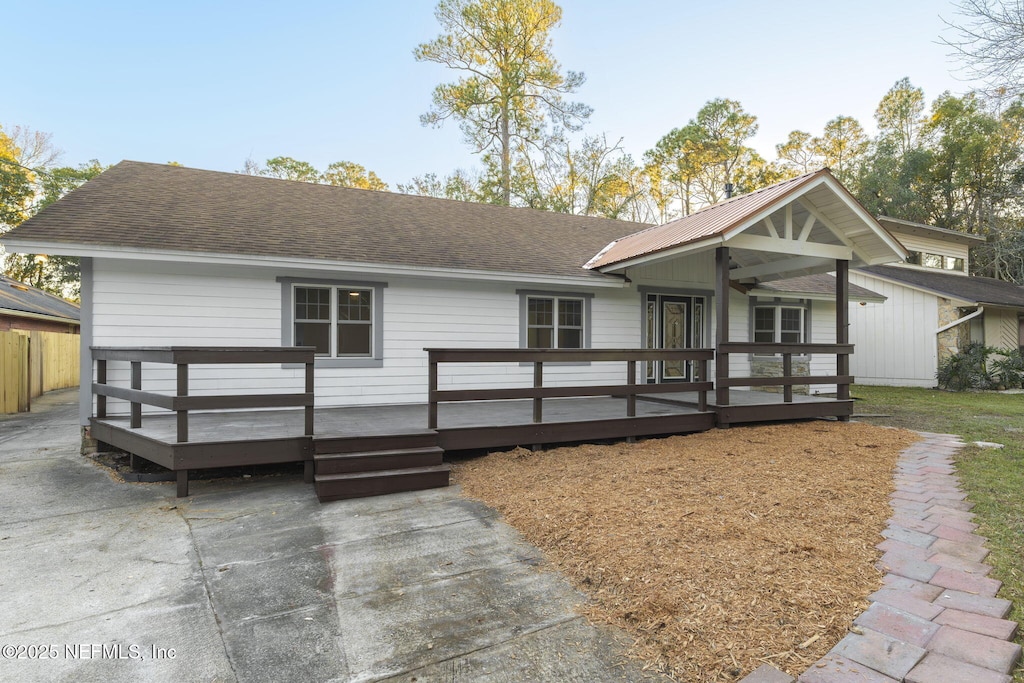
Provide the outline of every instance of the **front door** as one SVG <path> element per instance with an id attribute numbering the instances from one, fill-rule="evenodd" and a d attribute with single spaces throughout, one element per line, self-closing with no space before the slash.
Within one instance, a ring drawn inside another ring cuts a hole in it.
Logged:
<path id="1" fill-rule="evenodd" d="M 648 294 L 646 298 L 646 348 L 665 349 L 679 349 L 702 348 L 704 335 L 704 297 L 676 295 Z M 677 381 L 693 381 L 693 363 L 689 361 L 656 361 L 647 363 L 646 379 L 648 383 L 655 383 Z"/>

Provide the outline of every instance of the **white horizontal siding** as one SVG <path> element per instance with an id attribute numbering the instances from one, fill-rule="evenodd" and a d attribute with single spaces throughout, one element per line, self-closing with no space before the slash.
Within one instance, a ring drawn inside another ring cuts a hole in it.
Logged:
<path id="1" fill-rule="evenodd" d="M 193 265 L 184 271 L 166 264 L 148 264 L 96 259 L 94 271 L 94 346 L 279 346 L 290 342 L 281 338 L 281 285 L 275 278 L 297 274 L 277 269 L 208 272 Z M 446 282 L 433 280 L 389 279 L 383 294 L 383 368 L 316 368 L 316 400 L 318 406 L 412 403 L 427 401 L 427 348 L 517 348 L 520 343 L 520 289 L 548 290 L 531 284 Z M 218 366 L 193 366 L 190 370 L 191 394 L 301 392 L 304 370 L 273 365 Z M 598 290 L 591 300 L 591 347 L 596 348 L 638 348 L 640 344 L 640 304 L 637 290 Z M 440 388 L 494 388 L 532 385 L 533 367 L 516 364 L 442 364 L 439 374 Z M 545 385 L 617 383 L 625 380 L 624 362 L 545 367 Z M 143 389 L 173 394 L 176 385 L 173 367 L 147 363 L 143 365 Z M 109 363 L 110 382 L 125 387 L 130 379 L 128 363 Z M 125 402 L 110 400 L 111 413 L 126 412 Z"/>
<path id="2" fill-rule="evenodd" d="M 969 266 L 969 249 L 967 245 L 960 244 L 945 240 L 899 233 L 896 238 L 909 250 L 965 259 L 965 266 Z"/>
<path id="3" fill-rule="evenodd" d="M 851 371 L 859 384 L 898 386 L 934 386 L 937 363 L 937 348 L 935 331 L 938 327 L 938 304 L 935 296 L 870 276 L 858 271 L 850 271 L 850 282 L 887 296 L 885 303 L 850 304 L 850 341 L 856 345 L 851 361 Z"/>

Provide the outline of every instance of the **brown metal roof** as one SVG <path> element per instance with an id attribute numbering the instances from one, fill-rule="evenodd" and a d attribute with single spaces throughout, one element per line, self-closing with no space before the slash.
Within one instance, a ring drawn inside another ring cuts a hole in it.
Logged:
<path id="1" fill-rule="evenodd" d="M 7 312 L 13 311 L 27 314 L 65 319 L 69 322 L 77 323 L 80 319 L 80 310 L 78 306 L 58 297 L 0 274 L 0 310 Z"/>
<path id="2" fill-rule="evenodd" d="M 823 176 L 831 176 L 829 169 L 821 169 L 771 186 L 729 199 L 701 210 L 683 218 L 624 237 L 607 247 L 600 255 L 589 262 L 587 267 L 597 269 L 625 261 L 721 235 L 738 226 L 753 216 Z"/>
<path id="3" fill-rule="evenodd" d="M 313 184 L 124 160 L 5 235 L 3 239 L 35 244 L 93 245 L 119 249 L 197 252 L 443 268 L 526 273 L 599 279 L 607 277 L 583 268 L 584 264 L 612 240 L 645 228 L 647 224 Z"/>

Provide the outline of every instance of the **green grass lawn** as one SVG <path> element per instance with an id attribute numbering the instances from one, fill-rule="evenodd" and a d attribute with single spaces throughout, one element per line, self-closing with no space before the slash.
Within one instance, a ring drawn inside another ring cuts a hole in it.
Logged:
<path id="1" fill-rule="evenodd" d="M 1014 602 L 1014 608 L 1009 618 L 1020 622 L 1024 621 L 1024 394 L 970 393 L 955 393 L 926 389 L 862 386 L 856 385 L 851 392 L 856 400 L 854 418 L 875 424 L 895 426 L 921 431 L 958 434 L 967 442 L 988 441 L 1004 444 L 1004 449 L 985 449 L 968 445 L 956 459 L 962 485 L 977 514 L 978 533 L 989 538 L 988 546 L 992 551 L 988 561 L 994 568 L 992 576 L 1004 582 L 1000 596 Z M 1014 681 L 1024 681 L 1024 667 L 1017 666 Z M 861 418 L 857 415 L 881 414 L 887 417 Z M 1024 643 L 1024 638 L 1018 631 L 1017 642 Z"/>

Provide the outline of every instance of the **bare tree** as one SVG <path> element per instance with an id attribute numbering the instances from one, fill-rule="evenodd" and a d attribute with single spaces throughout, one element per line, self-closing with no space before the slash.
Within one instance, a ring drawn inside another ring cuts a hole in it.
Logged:
<path id="1" fill-rule="evenodd" d="M 1016 95 L 1024 93 L 1024 3 L 1019 0 L 961 0 L 956 6 L 959 20 L 953 21 L 942 20 L 957 34 L 951 39 L 941 38 L 944 43 L 956 51 L 952 54 L 966 61 L 965 71 L 970 76 L 984 81 L 992 90 Z"/>

